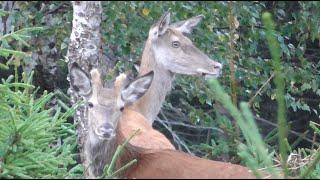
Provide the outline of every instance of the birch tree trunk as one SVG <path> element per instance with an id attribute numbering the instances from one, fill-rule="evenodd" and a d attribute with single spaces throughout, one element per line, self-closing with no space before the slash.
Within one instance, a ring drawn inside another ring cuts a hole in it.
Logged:
<path id="1" fill-rule="evenodd" d="M 67 55 L 69 74 L 70 72 L 70 68 L 72 63 L 76 62 L 84 71 L 88 73 L 94 67 L 99 67 L 101 73 L 106 72 L 106 61 L 102 62 L 101 40 L 100 27 L 102 15 L 102 7 L 100 1 L 72 1 L 73 9 L 73 23 L 72 32 L 70 38 L 70 43 L 68 49 Z M 84 105 L 78 109 L 74 117 L 74 121 L 77 125 L 78 142 L 80 153 L 81 160 L 84 167 L 84 174 L 86 178 L 90 177 L 89 174 L 89 166 L 90 162 L 88 156 L 85 155 L 84 148 L 87 136 L 88 128 L 87 107 Z M 72 105 L 75 104 L 80 98 L 72 88 L 71 85 L 68 91 L 71 98 Z M 70 82 L 70 73 L 67 78 Z"/>

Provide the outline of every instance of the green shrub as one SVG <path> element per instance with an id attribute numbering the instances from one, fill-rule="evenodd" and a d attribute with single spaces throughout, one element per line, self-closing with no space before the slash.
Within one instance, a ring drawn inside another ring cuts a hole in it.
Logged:
<path id="1" fill-rule="evenodd" d="M 31 84 L 32 78 L 23 78 L 26 80 L 20 83 L 12 82 L 14 76 L 10 76 L 7 80 L 2 79 L 0 86 L 0 178 L 60 178 L 81 177 L 81 168 L 75 160 L 76 154 L 75 154 L 77 146 L 76 139 L 75 125 L 67 122 L 67 118 L 73 115 L 75 108 L 63 109 L 58 105 L 49 108 L 48 104 L 56 94 L 44 92 L 40 97 L 37 97 L 37 91 Z"/>
<path id="2" fill-rule="evenodd" d="M 279 153 L 274 152 L 268 153 L 269 149 L 265 142 L 263 141 L 253 117 L 252 113 L 247 103 L 243 102 L 240 103 L 240 110 L 233 104 L 229 95 L 225 93 L 219 82 L 215 79 L 208 80 L 210 88 L 213 92 L 214 99 L 223 105 L 223 107 L 227 109 L 238 124 L 241 130 L 245 140 L 245 144 L 241 143 L 239 145 L 239 156 L 244 159 L 246 165 L 251 168 L 255 175 L 261 179 L 262 176 L 257 169 L 265 168 L 273 178 L 277 178 L 281 177 L 288 178 L 288 176 L 298 176 L 301 178 L 311 177 L 319 178 L 320 147 L 318 147 L 314 150 L 308 150 L 311 153 L 307 153 L 305 149 L 299 149 L 300 153 L 293 152 L 287 142 L 287 130 L 286 113 L 284 97 L 284 90 L 285 86 L 284 82 L 284 75 L 282 69 L 283 67 L 280 58 L 279 44 L 275 38 L 276 33 L 274 30 L 274 23 L 272 20 L 270 13 L 263 13 L 263 20 L 267 30 L 266 35 L 267 40 L 272 57 L 272 62 L 275 73 L 275 80 L 277 96 L 276 97 L 278 104 L 278 109 L 277 113 L 278 117 L 278 141 Z M 275 169 L 273 160 L 276 159 L 276 154 L 280 154 L 280 161 L 281 167 Z M 319 136 L 319 129 L 314 122 L 310 124 L 310 125 Z M 291 158 L 287 162 L 288 156 L 288 151 L 291 155 L 295 155 L 300 158 L 301 163 L 298 159 Z M 288 166 L 292 166 L 298 163 L 300 168 L 291 168 L 288 172 Z M 309 159 L 305 161 L 301 161 L 302 157 L 309 157 Z"/>

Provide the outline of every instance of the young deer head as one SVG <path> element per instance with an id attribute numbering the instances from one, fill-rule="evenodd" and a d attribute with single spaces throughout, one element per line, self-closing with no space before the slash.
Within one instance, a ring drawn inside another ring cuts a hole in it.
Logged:
<path id="1" fill-rule="evenodd" d="M 91 164 L 89 170 L 89 177 L 93 177 L 100 174 L 106 162 L 110 162 L 115 146 L 116 130 L 120 114 L 124 107 L 131 104 L 145 94 L 145 93 L 150 86 L 153 78 L 153 73 L 152 71 L 130 83 L 127 82 L 125 74 L 120 74 L 116 79 L 113 88 L 104 88 L 101 79 L 99 71 L 96 69 L 91 70 L 90 75 L 86 74 L 77 64 L 73 64 L 70 70 L 71 84 L 80 96 L 84 97 L 88 107 L 88 133 L 86 142 L 84 146 L 85 155 L 88 157 Z"/>
<path id="2" fill-rule="evenodd" d="M 217 77 L 221 74 L 222 68 L 222 64 L 211 59 L 194 45 L 190 39 L 185 34 L 191 33 L 193 28 L 197 26 L 205 16 L 202 15 L 196 16 L 186 20 L 170 24 L 170 12 L 167 12 L 161 17 L 159 21 L 150 28 L 148 38 L 145 44 L 139 70 L 139 75 L 142 75 L 152 70 L 155 74 L 150 90 L 147 91 L 146 95 L 135 103 L 133 109 L 138 111 L 144 115 L 148 120 L 152 125 L 152 123 L 159 112 L 167 94 L 171 89 L 171 85 L 174 78 L 174 74 L 180 74 L 198 76 L 206 76 L 204 77 L 213 76 Z"/>

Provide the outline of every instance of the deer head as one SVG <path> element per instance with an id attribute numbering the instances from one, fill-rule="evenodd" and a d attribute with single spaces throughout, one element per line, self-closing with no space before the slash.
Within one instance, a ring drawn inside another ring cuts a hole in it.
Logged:
<path id="1" fill-rule="evenodd" d="M 110 160 L 113 153 L 113 147 L 115 142 L 116 130 L 120 114 L 123 109 L 137 100 L 142 97 L 150 86 L 153 78 L 153 71 L 143 76 L 138 78 L 129 84 L 125 74 L 120 74 L 115 80 L 113 88 L 104 88 L 101 79 L 99 71 L 96 69 L 91 70 L 90 75 L 86 73 L 75 63 L 70 67 L 70 77 L 71 85 L 76 92 L 85 99 L 85 101 L 88 106 L 88 133 L 87 140 L 85 144 L 85 153 L 89 158 L 94 168 L 90 173 L 94 175 L 100 174 L 106 162 Z"/>
<path id="2" fill-rule="evenodd" d="M 192 75 L 214 76 L 217 77 L 221 74 L 222 66 L 219 62 L 214 61 L 196 47 L 195 47 L 190 39 L 183 34 L 190 34 L 193 28 L 199 24 L 204 17 L 203 15 L 196 16 L 191 18 L 187 20 L 181 21 L 170 25 L 170 12 L 166 12 L 154 26 L 152 26 L 149 32 L 149 37 L 151 40 L 151 48 L 154 54 L 157 63 L 162 66 L 169 71 L 173 73 Z"/>
<path id="3" fill-rule="evenodd" d="M 211 76 L 218 77 L 222 71 L 222 64 L 211 59 L 205 54 L 193 45 L 192 41 L 185 35 L 191 33 L 193 29 L 199 24 L 204 17 L 202 14 L 185 20 L 170 24 L 170 12 L 167 12 L 161 17 L 159 21 L 150 28 L 148 38 L 145 45 L 141 59 L 139 70 L 139 75 L 143 75 L 151 71 L 154 71 L 154 79 L 150 88 L 144 97 L 143 97 L 134 104 L 132 108 L 145 116 L 148 120 L 150 124 L 152 124 L 160 110 L 166 96 L 171 90 L 175 74 L 181 74 L 195 76 L 203 76 L 207 78 Z"/>

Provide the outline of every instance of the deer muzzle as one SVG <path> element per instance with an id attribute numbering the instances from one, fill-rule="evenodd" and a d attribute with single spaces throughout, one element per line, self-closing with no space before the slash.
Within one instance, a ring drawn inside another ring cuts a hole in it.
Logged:
<path id="1" fill-rule="evenodd" d="M 211 66 L 210 71 L 206 69 L 200 68 L 199 67 L 196 71 L 206 79 L 213 77 L 217 78 L 218 77 L 221 75 L 222 71 L 222 64 L 217 62 L 216 62 Z"/>

